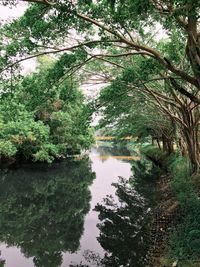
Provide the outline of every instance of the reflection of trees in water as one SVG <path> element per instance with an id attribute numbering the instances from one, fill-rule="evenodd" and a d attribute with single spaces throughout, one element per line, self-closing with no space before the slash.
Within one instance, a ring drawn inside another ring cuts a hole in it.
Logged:
<path id="1" fill-rule="evenodd" d="M 4 261 L 6 260 L 0 259 L 0 267 L 4 267 L 6 262 Z M 1 253 L 0 252 L 0 254 L 1 254 Z"/>
<path id="2" fill-rule="evenodd" d="M 136 161 L 132 163 L 132 168 L 134 176 L 127 180 L 121 177 L 119 178 L 119 182 L 112 185 L 116 188 L 116 194 L 117 198 L 112 196 L 108 196 L 103 200 L 103 204 L 97 204 L 95 209 L 99 214 L 100 223 L 97 225 L 100 230 L 100 235 L 97 239 L 105 251 L 104 257 L 102 258 L 94 251 L 85 251 L 84 257 L 87 264 L 81 263 L 76 265 L 72 265 L 69 267 L 87 267 L 91 266 L 110 267 L 117 267 L 121 266 L 126 267 L 142 267 L 146 266 L 145 261 L 146 252 L 150 243 L 150 239 L 148 235 L 149 231 L 149 224 L 151 220 L 151 208 L 156 203 L 157 195 L 156 190 L 154 187 L 154 176 L 159 173 L 151 166 L 147 166 L 145 161 Z"/>
<path id="3" fill-rule="evenodd" d="M 124 146 L 125 147 L 115 146 L 110 146 L 102 145 L 98 147 L 97 146 L 96 151 L 98 152 L 100 159 L 102 156 L 103 161 L 107 160 L 107 158 L 105 157 L 114 156 L 131 156 L 131 154 L 129 150 Z"/>
<path id="4" fill-rule="evenodd" d="M 77 162 L 64 162 L 61 164 L 56 164 L 49 168 L 39 168 L 35 166 L 32 169 L 28 168 L 6 171 L 1 171 L 0 186 L 0 241 L 12 246 L 20 247 L 26 257 L 34 257 L 34 265 L 40 267 L 56 267 L 61 265 L 62 261 L 62 252 L 75 252 L 79 247 L 79 241 L 83 231 L 84 218 L 89 210 L 90 192 L 88 188 L 94 178 L 94 173 L 92 173 L 89 159 L 85 159 Z"/>
<path id="5" fill-rule="evenodd" d="M 96 206 L 95 210 L 99 212 L 99 218 L 101 222 L 97 225 L 101 232 L 98 240 L 106 252 L 104 257 L 101 262 L 102 266 L 129 266 L 140 267 L 145 266 L 143 261 L 148 245 L 147 241 L 148 239 L 147 234 L 148 224 L 150 217 L 148 214 L 149 208 L 148 201 L 139 193 L 141 185 L 137 184 L 137 192 L 133 185 L 130 185 L 130 181 L 120 178 L 119 183 L 112 184 L 116 189 L 116 194 L 118 198 L 118 202 L 115 201 L 112 196 L 108 196 L 104 199 L 104 203 Z M 142 187 L 146 186 L 143 183 Z"/>

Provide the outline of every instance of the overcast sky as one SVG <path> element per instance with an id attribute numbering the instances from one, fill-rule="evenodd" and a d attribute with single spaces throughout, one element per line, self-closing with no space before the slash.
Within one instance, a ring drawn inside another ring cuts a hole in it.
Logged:
<path id="1" fill-rule="evenodd" d="M 4 6 L 0 5 L 0 16 L 1 22 L 6 20 L 9 19 L 18 17 L 22 15 L 26 9 L 27 8 L 27 4 L 23 3 L 21 3 L 16 6 L 18 7 L 11 7 L 13 8 L 6 6 Z"/>

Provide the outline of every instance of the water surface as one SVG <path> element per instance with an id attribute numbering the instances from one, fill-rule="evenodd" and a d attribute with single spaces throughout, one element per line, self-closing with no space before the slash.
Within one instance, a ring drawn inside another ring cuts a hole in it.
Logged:
<path id="1" fill-rule="evenodd" d="M 17 169 L 1 171 L 0 184 L 0 242 L 1 258 L 5 260 L 4 266 L 9 267 L 61 267 L 76 266 L 81 263 L 85 266 L 132 266 L 133 261 L 137 267 L 137 258 L 141 256 L 139 252 L 143 250 L 143 238 L 140 233 L 144 215 L 148 209 L 145 205 L 145 200 L 139 193 L 126 182 L 132 174 L 132 161 L 138 158 L 133 157 L 127 149 L 120 149 L 110 146 L 100 146 L 92 149 L 88 157 L 54 164 L 50 167 L 40 164 L 23 166 Z M 90 261 L 93 255 L 95 260 Z"/>

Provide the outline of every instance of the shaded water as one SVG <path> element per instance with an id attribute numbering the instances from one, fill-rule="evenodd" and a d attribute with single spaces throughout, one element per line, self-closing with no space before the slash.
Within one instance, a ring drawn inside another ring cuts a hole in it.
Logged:
<path id="1" fill-rule="evenodd" d="M 115 147 L 100 146 L 92 149 L 88 157 L 54 164 L 47 168 L 43 164 L 29 165 L 13 170 L 2 170 L 0 180 L 0 244 L 1 258 L 6 262 L 1 266 L 12 267 L 36 267 L 100 266 L 142 266 L 141 259 L 145 251 L 144 230 L 146 223 L 144 219 L 149 210 L 149 203 L 136 189 L 127 182 L 128 178 L 132 175 L 131 166 L 134 159 L 126 149 L 120 150 Z M 149 192 L 145 194 L 148 201 Z"/>

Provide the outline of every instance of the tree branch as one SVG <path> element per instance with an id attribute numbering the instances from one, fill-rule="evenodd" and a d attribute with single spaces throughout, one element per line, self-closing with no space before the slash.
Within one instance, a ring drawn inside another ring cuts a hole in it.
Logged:
<path id="1" fill-rule="evenodd" d="M 17 64 L 18 64 L 24 61 L 41 56 L 46 55 L 59 53 L 72 50 L 78 48 L 85 46 L 88 46 L 92 44 L 101 43 L 105 43 L 105 41 L 99 40 L 92 40 L 94 41 L 90 41 L 79 44 L 71 47 L 63 48 L 55 50 L 45 51 L 34 55 L 28 56 L 24 58 L 20 59 L 9 65 L 5 68 L 4 69 L 0 69 L 0 73 L 1 73 Z M 109 40 L 111 41 L 106 41 L 109 42 L 118 42 L 118 40 Z"/>
<path id="2" fill-rule="evenodd" d="M 121 42 L 126 44 L 130 46 L 137 51 L 144 51 L 149 53 L 167 69 L 180 77 L 184 80 L 188 82 L 198 88 L 199 88 L 199 84 L 197 79 L 195 77 L 191 76 L 186 72 L 180 69 L 173 65 L 167 60 L 156 50 L 148 46 L 140 44 L 136 41 L 130 40 L 125 37 L 117 32 L 111 29 L 107 26 L 100 22 L 85 15 L 80 13 L 76 13 L 77 17 L 84 20 L 84 21 L 89 22 L 104 30 L 117 38 Z M 47 5 L 53 4 L 48 0 L 22 0 L 28 2 L 33 2 L 43 4 L 49 4 Z M 165 5 L 163 7 L 162 2 L 153 0 L 155 6 L 156 3 L 157 7 L 158 8 L 163 9 L 168 8 L 169 10 L 169 7 Z M 45 52 L 44 54 L 56 53 L 57 52 L 55 50 L 54 52 Z M 30 56 L 29 59 L 37 56 L 38 55 L 34 56 Z M 62 51 L 57 51 L 58 52 L 64 51 L 66 50 L 60 50 Z M 54 5 L 57 2 L 53 2 Z M 23 62 L 26 59 L 22 59 Z M 38 54 L 41 55 L 43 54 Z"/>
<path id="3" fill-rule="evenodd" d="M 99 57 L 109 57 L 114 58 L 130 56 L 139 55 L 144 55 L 148 56 L 153 57 L 151 54 L 144 51 L 140 51 L 142 52 L 130 52 L 118 54 L 97 54 L 94 56 Z"/>
<path id="4" fill-rule="evenodd" d="M 177 83 L 175 79 L 171 77 L 172 78 L 169 78 L 170 81 L 174 89 L 183 95 L 187 97 L 192 101 L 196 103 L 200 104 L 200 99 L 199 99 L 195 96 L 193 95 Z"/>
<path id="5" fill-rule="evenodd" d="M 19 1 L 34 3 L 42 4 L 47 5 L 54 5 L 57 3 L 55 2 L 54 2 L 46 0 L 21 0 Z"/>
<path id="6" fill-rule="evenodd" d="M 95 57 L 95 58 L 103 61 L 115 66 L 119 67 L 123 69 L 125 69 L 123 66 L 115 62 L 113 62 L 102 57 Z"/>
<path id="7" fill-rule="evenodd" d="M 173 65 L 165 58 L 163 58 L 159 52 L 150 47 L 143 45 L 140 44 L 127 39 L 123 36 L 116 32 L 111 29 L 103 24 L 87 16 L 79 13 L 76 13 L 77 17 L 84 19 L 86 21 L 90 22 L 95 25 L 113 35 L 119 39 L 120 39 L 120 41 L 130 46 L 135 49 L 135 50 L 140 51 L 140 50 L 148 52 L 150 54 L 165 67 L 169 70 L 177 75 L 186 81 L 192 84 L 197 87 L 199 86 L 197 79 L 191 76 L 184 71 L 178 68 L 177 68 Z"/>
<path id="8" fill-rule="evenodd" d="M 162 110 L 173 119 L 174 119 L 178 122 L 183 126 L 187 128 L 187 126 L 181 119 L 170 112 L 168 108 L 164 107 L 164 106 L 161 102 L 159 98 L 153 93 L 151 89 L 150 89 L 146 86 L 144 84 L 144 89 L 154 98 Z"/>

